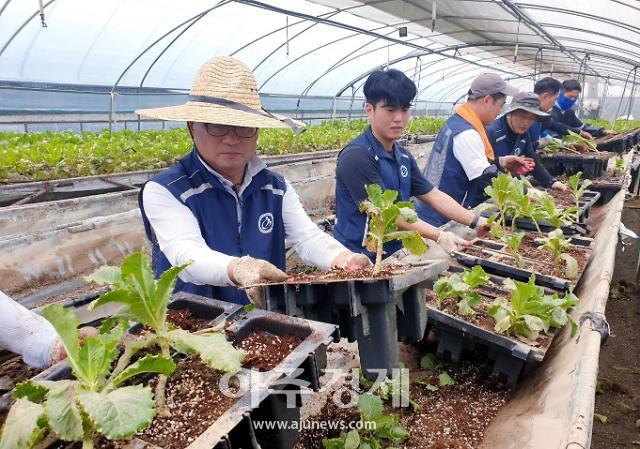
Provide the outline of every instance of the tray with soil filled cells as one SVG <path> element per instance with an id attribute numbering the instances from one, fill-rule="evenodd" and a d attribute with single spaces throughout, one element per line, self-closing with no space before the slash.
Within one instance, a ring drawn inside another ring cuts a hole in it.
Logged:
<path id="1" fill-rule="evenodd" d="M 507 244 L 502 241 L 475 238 L 468 247 L 464 247 L 452 254 L 459 263 L 469 267 L 479 265 L 489 273 L 501 275 L 526 282 L 533 273 L 536 277 L 536 283 L 541 286 L 561 290 L 569 290 L 577 284 L 590 258 L 592 239 L 584 237 L 572 237 L 568 238 L 570 245 L 562 254 L 567 254 L 577 262 L 577 267 L 570 267 L 566 256 L 558 257 L 551 251 L 543 247 L 543 243 L 538 240 L 548 236 L 531 233 L 525 233 L 521 246 L 516 254 L 509 252 Z"/>
<path id="2" fill-rule="evenodd" d="M 543 360 L 558 330 L 551 328 L 539 334 L 535 340 L 520 338 L 511 332 L 496 332 L 496 322 L 487 311 L 496 298 L 510 298 L 512 292 L 503 284 L 507 278 L 496 275 L 486 275 L 486 282 L 473 288 L 473 292 L 478 294 L 478 303 L 473 305 L 473 312 L 469 313 L 469 309 L 460 307 L 458 297 L 445 297 L 441 302 L 433 289 L 426 292 L 428 323 L 428 329 L 433 331 L 438 339 L 438 355 L 456 363 L 476 357 L 478 352 L 485 354 L 492 364 L 492 376 L 505 379 L 511 385 L 515 385 L 526 368 L 534 366 Z M 452 266 L 448 272 L 443 273 L 444 279 L 454 275 L 459 276 L 466 271 L 462 267 Z M 558 292 L 549 289 L 542 289 L 547 296 Z"/>

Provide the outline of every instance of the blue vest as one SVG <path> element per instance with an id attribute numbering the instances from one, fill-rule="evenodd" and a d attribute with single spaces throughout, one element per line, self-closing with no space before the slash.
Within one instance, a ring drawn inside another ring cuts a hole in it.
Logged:
<path id="1" fill-rule="evenodd" d="M 265 168 L 255 175 L 244 191 L 240 200 L 242 214 L 240 227 L 235 198 L 216 177 L 202 164 L 195 150 L 181 159 L 173 166 L 151 179 L 168 189 L 175 198 L 190 209 L 198 221 L 202 236 L 211 249 L 233 256 L 241 257 L 247 255 L 268 261 L 285 271 L 285 233 L 282 212 L 283 196 L 286 190 L 286 184 L 283 177 Z M 248 299 L 244 291 L 234 287 L 224 287 L 187 283 L 178 278 L 174 291 L 182 291 L 216 299 L 241 304 L 248 304 Z M 142 195 L 143 186 L 139 195 L 139 202 L 146 233 L 152 245 L 152 264 L 156 278 L 172 266 L 160 249 L 144 210 Z"/>
<path id="2" fill-rule="evenodd" d="M 531 136 L 528 131 L 519 136 L 512 131 L 507 122 L 505 114 L 486 128 L 491 143 L 493 148 L 495 157 L 502 157 L 510 155 L 520 156 L 525 155 L 530 156 Z"/>
<path id="3" fill-rule="evenodd" d="M 339 164 L 341 155 L 348 151 L 355 151 L 362 152 L 363 161 L 369 158 L 375 159 L 383 184 L 381 188 L 399 191 L 397 201 L 409 201 L 411 196 L 412 158 L 408 150 L 394 143 L 391 152 L 386 151 L 380 142 L 374 137 L 370 127 L 365 132 L 352 141 L 340 152 L 337 163 Z M 363 245 L 367 223 L 367 216 L 359 211 L 359 204 L 355 203 L 341 178 L 336 178 L 336 225 L 334 229 L 334 237 L 347 248 L 353 252 L 366 254 L 371 260 L 375 260 L 375 254 L 366 250 Z M 398 241 L 392 241 L 384 244 L 384 258 L 402 248 L 402 243 Z"/>
<path id="4" fill-rule="evenodd" d="M 484 201 L 483 188 L 476 183 L 469 180 L 462 166 L 456 158 L 453 152 L 453 142 L 455 136 L 469 129 L 474 129 L 472 125 L 457 114 L 453 114 L 447 121 L 439 133 L 437 137 L 426 165 L 423 174 L 433 185 L 453 198 L 464 207 L 472 208 Z M 433 226 L 438 227 L 449 221 L 449 219 L 440 214 L 421 201 L 415 201 L 417 211 L 420 218 Z"/>

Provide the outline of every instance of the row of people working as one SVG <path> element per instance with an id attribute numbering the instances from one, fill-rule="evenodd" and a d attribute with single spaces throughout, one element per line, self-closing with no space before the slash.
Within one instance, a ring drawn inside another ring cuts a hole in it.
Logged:
<path id="1" fill-rule="evenodd" d="M 403 73 L 392 69 L 372 72 L 363 86 L 370 127 L 341 151 L 336 164 L 336 222 L 334 237 L 321 231 L 306 214 L 291 183 L 268 168 L 256 153 L 259 129 L 291 127 L 292 121 L 263 110 L 254 75 L 246 65 L 232 57 L 217 57 L 204 64 L 196 75 L 187 103 L 177 106 L 140 110 L 139 114 L 160 119 L 186 122 L 194 146 L 190 153 L 149 181 L 140 191 L 139 202 L 145 228 L 152 248 L 152 264 L 157 277 L 168 268 L 190 262 L 176 283 L 176 290 L 242 304 L 252 302 L 262 306 L 262 290 L 251 287 L 266 281 L 286 280 L 285 240 L 292 246 L 303 261 L 321 269 L 338 268 L 354 270 L 370 266 L 374 256 L 362 245 L 367 232 L 367 217 L 359 211 L 359 203 L 366 198 L 365 186 L 373 183 L 399 192 L 398 201 L 415 200 L 420 219 L 411 225 L 399 219 L 399 229 L 414 230 L 441 246 L 448 253 L 468 242 L 440 226 L 451 219 L 473 229 L 486 228 L 486 220 L 471 209 L 485 198 L 482 190 L 503 170 L 519 175 L 532 174 L 542 185 L 559 189 L 566 188 L 547 173 L 536 155 L 536 149 L 548 142 L 549 136 L 566 134 L 569 130 L 589 136 L 603 132 L 585 127 L 571 109 L 581 89 L 575 81 L 560 82 L 549 77 L 536 82 L 532 93 L 519 92 L 495 74 L 483 73 L 471 83 L 466 102 L 455 109 L 437 137 L 425 168 L 420 170 L 412 154 L 396 142 L 404 134 L 411 116 L 411 105 L 417 93 L 415 84 Z M 59 340 L 45 320 L 33 318 L 23 309 L 0 294 L 4 324 L 0 333 L 0 346 L 22 353 L 29 364 L 44 365 L 65 356 Z M 385 259 L 401 249 L 397 241 L 384 244 Z M 512 98 L 502 116 L 498 119 L 508 96 Z"/>

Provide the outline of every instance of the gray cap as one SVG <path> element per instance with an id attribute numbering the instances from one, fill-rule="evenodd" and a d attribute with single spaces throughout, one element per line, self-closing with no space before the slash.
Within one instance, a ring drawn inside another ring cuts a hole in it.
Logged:
<path id="1" fill-rule="evenodd" d="M 538 95 L 534 93 L 524 92 L 520 92 L 514 96 L 503 113 L 507 114 L 516 110 L 523 110 L 539 117 L 547 117 L 550 115 L 540 109 L 540 100 Z"/>
<path id="2" fill-rule="evenodd" d="M 513 96 L 520 91 L 516 88 L 509 85 L 498 75 L 494 73 L 483 73 L 474 79 L 468 93 L 471 99 L 475 99 L 500 93 L 506 96 Z"/>

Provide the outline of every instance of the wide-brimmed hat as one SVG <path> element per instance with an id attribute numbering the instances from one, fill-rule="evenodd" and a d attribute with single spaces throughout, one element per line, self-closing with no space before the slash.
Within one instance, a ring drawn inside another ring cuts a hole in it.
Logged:
<path id="1" fill-rule="evenodd" d="M 265 111 L 262 107 L 256 81 L 252 72 L 243 62 L 231 57 L 224 56 L 213 58 L 206 62 L 199 70 L 194 79 L 187 102 L 181 105 L 147 109 L 136 110 L 137 114 L 169 121 L 187 121 L 247 127 L 268 128 L 288 128 L 293 124 L 291 120 Z"/>
<path id="2" fill-rule="evenodd" d="M 549 117 L 549 114 L 540 109 L 540 100 L 538 95 L 534 93 L 524 92 L 520 92 L 513 97 L 511 101 L 503 113 L 507 114 L 516 110 L 523 110 L 533 114 L 539 118 Z"/>

